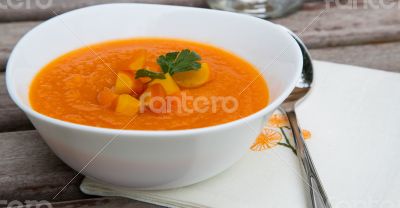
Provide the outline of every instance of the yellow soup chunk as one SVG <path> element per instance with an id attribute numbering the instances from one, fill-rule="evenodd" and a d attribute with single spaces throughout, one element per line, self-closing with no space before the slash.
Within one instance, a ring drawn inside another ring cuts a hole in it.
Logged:
<path id="1" fill-rule="evenodd" d="M 165 74 L 165 79 L 156 79 L 152 81 L 149 85 L 160 84 L 162 85 L 167 95 L 172 95 L 179 92 L 180 90 L 178 86 L 174 80 L 171 76 L 170 74 Z"/>
<path id="2" fill-rule="evenodd" d="M 140 101 L 135 98 L 127 94 L 121 94 L 123 95 L 119 95 L 117 101 L 116 105 L 115 112 L 127 115 L 133 115 L 137 114 L 140 108 Z"/>
<path id="3" fill-rule="evenodd" d="M 202 63 L 200 68 L 201 69 L 184 72 L 180 72 L 173 74 L 173 78 L 180 87 L 189 88 L 195 88 L 200 86 L 206 83 L 210 78 L 210 71 L 209 67 L 207 63 Z"/>
<path id="4" fill-rule="evenodd" d="M 144 90 L 144 88 L 143 84 L 140 80 L 136 80 L 133 75 L 134 74 L 130 74 L 127 72 L 119 72 L 117 75 L 117 77 L 115 85 L 115 93 L 120 94 L 131 94 L 135 96 L 137 96 L 141 94 Z"/>

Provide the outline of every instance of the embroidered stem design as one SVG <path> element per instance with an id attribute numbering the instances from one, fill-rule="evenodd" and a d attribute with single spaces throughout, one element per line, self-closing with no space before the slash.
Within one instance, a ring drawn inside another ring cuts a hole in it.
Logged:
<path id="1" fill-rule="evenodd" d="M 273 147 L 277 145 L 280 145 L 284 147 L 288 148 L 295 154 L 297 154 L 294 143 L 292 137 L 290 125 L 287 118 L 284 114 L 278 113 L 274 113 L 271 117 L 267 124 L 263 129 L 260 135 L 256 139 L 250 149 L 253 151 L 262 151 Z M 311 136 L 311 132 L 305 129 L 302 129 L 302 134 L 304 139 L 309 139 Z"/>
<path id="2" fill-rule="evenodd" d="M 293 153 L 297 155 L 297 152 L 293 145 L 290 142 L 290 141 L 283 128 L 284 128 L 285 127 L 280 127 L 279 128 L 281 132 L 284 137 L 286 143 L 280 142 L 277 144 L 291 149 Z M 291 128 L 284 126 L 286 127 L 285 128 L 290 129 Z"/>

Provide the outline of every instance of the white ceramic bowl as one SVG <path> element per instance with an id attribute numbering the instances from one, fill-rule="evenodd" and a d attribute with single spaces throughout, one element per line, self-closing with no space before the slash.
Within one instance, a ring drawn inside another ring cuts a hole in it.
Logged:
<path id="1" fill-rule="evenodd" d="M 278 26 L 267 21 L 248 16 L 226 12 L 203 9 L 170 6 L 135 4 L 109 4 L 80 9 L 60 15 L 41 24 L 25 35 L 15 47 L 9 59 L 6 74 L 7 88 L 13 100 L 27 115 L 51 149 L 68 165 L 87 176 L 112 184 L 143 189 L 161 189 L 185 186 L 210 178 L 231 166 L 245 154 L 261 130 L 270 114 L 279 106 L 292 90 L 300 75 L 302 64 L 301 51 L 289 34 Z M 40 114 L 32 109 L 28 100 L 29 86 L 36 73 L 45 65 L 57 57 L 82 46 L 107 40 L 138 37 L 145 36 L 182 38 L 211 44 L 232 52 L 246 59 L 261 71 L 266 70 L 263 75 L 269 86 L 271 103 L 260 111 L 245 118 L 221 125 L 203 128 L 187 130 L 158 131 L 118 130 L 80 125 L 62 121 Z M 105 147 L 115 136 L 117 138 Z"/>

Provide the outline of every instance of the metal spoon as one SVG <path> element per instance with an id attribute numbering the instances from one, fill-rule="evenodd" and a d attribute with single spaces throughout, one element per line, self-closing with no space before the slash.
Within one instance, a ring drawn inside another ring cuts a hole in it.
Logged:
<path id="1" fill-rule="evenodd" d="M 308 150 L 301 133 L 301 130 L 298 125 L 296 116 L 295 109 L 296 104 L 300 102 L 307 94 L 310 91 L 313 79 L 313 68 L 310 55 L 305 45 L 300 38 L 288 29 L 284 28 L 286 30 L 291 34 L 298 44 L 301 49 L 303 56 L 303 65 L 301 77 L 298 83 L 295 88 L 284 102 L 280 107 L 287 115 L 291 127 L 295 142 L 297 155 L 300 161 L 302 167 L 305 173 L 306 179 L 309 185 L 312 205 L 313 208 L 331 208 L 331 206 L 328 199 L 313 163 Z"/>

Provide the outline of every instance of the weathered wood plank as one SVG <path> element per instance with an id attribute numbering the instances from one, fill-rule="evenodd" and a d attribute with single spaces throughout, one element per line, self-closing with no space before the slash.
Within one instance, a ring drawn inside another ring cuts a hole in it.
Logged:
<path id="1" fill-rule="evenodd" d="M 22 110 L 21 110 L 15 106 L 16 107 L 8 108 L 3 108 L 5 109 L 0 108 L 0 133 L 2 132 L 6 132 L 24 130 L 29 130 L 34 129 L 33 125 L 31 123 Z"/>
<path id="2" fill-rule="evenodd" d="M 310 49 L 343 46 L 359 45 L 377 43 L 384 43 L 398 41 L 400 40 L 400 23 L 399 25 L 377 26 L 370 28 L 358 28 L 341 30 L 325 31 L 327 30 L 319 31 L 311 31 L 305 32 L 300 34 L 300 36 Z"/>
<path id="3" fill-rule="evenodd" d="M 323 12 L 325 8 L 325 3 L 317 2 L 306 3 L 302 10 L 290 16 L 279 19 L 273 20 L 273 22 L 284 25 L 296 32 L 299 33 L 309 48 L 319 48 L 335 46 L 357 45 L 364 44 L 400 41 L 400 14 L 399 9 L 395 8 L 389 9 L 380 8 L 376 9 L 366 9 L 360 8 L 351 10 L 342 8 L 332 7 Z M 0 70 L 3 70 L 8 56 L 17 41 L 28 31 L 41 22 L 14 22 L 12 23 L 4 23 L 0 24 Z M 86 4 L 80 1 L 69 1 L 64 6 L 69 9 L 80 7 L 94 3 L 98 3 L 103 1 L 90 0 Z M 170 3 L 180 4 L 183 1 L 170 1 Z M 202 3 L 196 2 L 191 4 L 199 7 Z M 57 0 L 56 5 L 61 4 Z"/>
<path id="4" fill-rule="evenodd" d="M 14 103 L 9 96 L 7 92 L 5 81 L 4 73 L 0 73 L 0 132 L 14 131 L 19 130 L 26 130 L 33 129 L 33 126 L 23 112 L 23 111 L 18 108 Z"/>
<path id="5" fill-rule="evenodd" d="M 339 5 L 339 2 L 347 2 L 345 1 L 335 1 L 336 5 L 329 5 L 323 2 L 311 2 L 305 4 L 302 11 L 293 14 L 293 15 L 272 21 L 276 23 L 284 25 L 300 35 L 309 48 L 319 48 L 333 46 L 339 46 L 374 43 L 379 42 L 388 42 L 400 40 L 400 3 L 386 0 L 381 1 L 377 0 L 372 0 L 368 1 L 359 1 L 359 5 Z M 386 5 L 394 5 L 391 7 Z"/>
<path id="6" fill-rule="evenodd" d="M 96 197 L 92 198 L 67 201 L 59 202 L 55 202 L 51 203 L 51 207 L 56 208 L 83 208 L 81 207 L 88 208 L 107 208 L 111 207 L 126 208 L 163 208 L 163 207 L 156 205 L 128 199 L 119 197 Z M 50 207 L 48 202 L 39 202 L 36 199 L 35 202 L 25 202 L 26 206 L 18 207 L 21 208 L 46 207 Z"/>
<path id="7" fill-rule="evenodd" d="M 8 59 L 10 52 L 11 54 L 12 49 L 21 37 L 35 26 L 41 22 L 21 22 L 19 23 L 10 23 L 0 24 L 0 71 L 4 71 L 7 59 Z"/>
<path id="8" fill-rule="evenodd" d="M 11 53 L 11 51 L 6 49 L 0 49 L 0 72 L 5 70 L 5 66 L 10 53 Z"/>
<path id="9" fill-rule="evenodd" d="M 51 200 L 54 195 L 75 175 L 75 171 L 69 168 L 52 153 L 36 131 L 17 131 L 19 132 L 0 133 L 0 199 L 5 200 L 24 200 L 28 199 L 43 200 Z M 56 200 L 67 200 L 78 199 L 87 197 L 79 191 L 78 186 L 82 177 L 75 180 L 59 196 Z"/>
<path id="10" fill-rule="evenodd" d="M 344 30 L 335 30 L 331 31 L 327 30 L 315 31 L 309 31 L 307 30 L 300 34 L 301 37 L 310 49 L 336 46 L 359 45 L 369 43 L 376 43 L 397 41 L 400 40 L 400 25 L 389 25 L 387 26 L 379 26 L 368 28 L 360 28 Z M 5 63 L 13 47 L 20 38 L 28 31 L 40 22 L 22 22 L 18 23 L 0 24 L 0 48 L 0 71 L 5 69 Z M 287 23 L 285 23 L 288 27 L 293 29 L 299 33 L 300 31 L 295 28 L 299 26 L 297 25 L 293 26 Z"/>
<path id="11" fill-rule="evenodd" d="M 205 0 L 189 0 L 191 1 L 183 0 L 75 0 L 71 1 L 61 0 L 26 0 L 22 1 L 18 0 L 0 0 L 0 22 L 23 21 L 39 20 L 43 20 L 48 19 L 55 16 L 55 14 L 60 14 L 71 10 L 88 6 L 109 3 L 145 3 L 160 4 L 179 5 L 199 7 L 205 7 L 206 5 Z"/>
<path id="12" fill-rule="evenodd" d="M 7 91 L 5 79 L 5 73 L 0 73 L 0 99 L 1 97 L 0 105 L 0 109 L 8 108 L 12 107 L 16 107 L 14 103 L 9 96 Z"/>
<path id="13" fill-rule="evenodd" d="M 16 132 L 0 133 L 0 199 L 8 201 L 17 200 L 23 202 L 28 199 L 37 201 L 44 200 L 52 202 L 63 201 L 68 202 L 62 202 L 54 203 L 52 207 L 66 208 L 79 207 L 83 206 L 88 207 L 126 207 L 149 208 L 159 207 L 157 206 L 132 200 L 112 197 L 89 199 L 92 197 L 85 195 L 79 191 L 79 187 L 82 177 L 78 177 L 64 190 L 53 200 L 54 195 L 75 176 L 76 172 L 67 166 L 59 159 L 55 156 L 44 142 L 36 131 L 32 130 L 30 131 L 20 131 Z M 76 200 L 74 201 L 68 201 L 66 200 Z"/>
<path id="14" fill-rule="evenodd" d="M 13 48 L 20 38 L 26 33 L 41 22 L 19 22 L 17 23 L 4 23 L 0 24 L 0 71 L 4 70 L 5 68 L 6 61 Z"/>
<path id="15" fill-rule="evenodd" d="M 126 208 L 163 208 L 160 206 L 146 203 L 128 199 L 117 197 L 104 197 L 100 198 L 96 198 L 80 200 L 63 202 L 54 203 L 51 205 L 55 208 L 76 208 L 80 207 L 91 208 L 107 208 L 111 207 Z"/>
<path id="16" fill-rule="evenodd" d="M 374 29 L 374 27 L 391 26 L 400 24 L 400 15 L 398 7 L 388 8 L 384 8 L 380 7 L 376 8 L 369 8 L 371 7 L 364 8 L 361 6 L 357 8 L 335 7 L 334 6 L 326 7 L 324 2 L 305 3 L 303 10 L 286 17 L 272 20 L 274 22 L 284 25 L 288 25 L 293 31 L 298 32 L 302 31 L 306 32 L 315 31 L 313 32 L 324 31 L 329 31 L 327 32 L 342 30 L 354 30 L 357 28 L 367 28 Z M 311 4 L 319 6 L 313 9 L 311 9 L 306 7 Z M 388 0 L 382 0 L 383 3 L 388 3 Z M 371 0 L 371 2 L 375 2 L 377 0 Z"/>
<path id="17" fill-rule="evenodd" d="M 379 69 L 387 71 L 400 72 L 400 66 L 399 62 L 400 58 L 400 42 L 392 42 L 394 43 L 373 44 L 354 46 L 334 47 L 330 48 L 316 49 L 311 49 L 310 51 L 313 59 L 328 61 L 352 65 L 354 65 L 372 68 Z"/>

